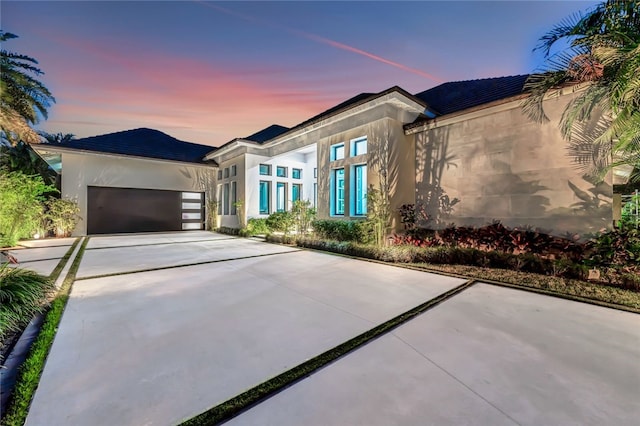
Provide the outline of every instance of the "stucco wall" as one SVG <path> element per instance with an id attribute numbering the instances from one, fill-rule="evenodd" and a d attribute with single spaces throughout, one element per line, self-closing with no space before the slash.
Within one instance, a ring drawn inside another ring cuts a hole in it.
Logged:
<path id="1" fill-rule="evenodd" d="M 443 122 L 430 129 L 414 135 L 416 146 L 416 202 L 425 206 L 431 217 L 439 217 L 441 224 L 451 223 L 471 225 L 483 225 L 495 219 L 509 226 L 531 225 L 559 234 L 567 232 L 585 233 L 611 226 L 612 216 L 611 207 L 612 187 L 609 181 L 596 187 L 583 178 L 583 171 L 577 167 L 558 128 L 560 116 L 570 96 L 545 101 L 545 110 L 552 121 L 541 125 L 532 122 L 523 114 L 518 101 L 488 109 L 472 118 L 461 118 Z M 438 194 L 451 200 L 458 199 L 449 216 L 443 211 L 442 204 L 438 205 Z"/>
<path id="2" fill-rule="evenodd" d="M 87 186 L 98 186 L 128 188 L 157 189 L 205 192 L 206 200 L 211 199 L 212 194 L 215 169 L 208 167 L 143 159 L 137 159 L 86 153 L 75 153 L 63 152 L 62 157 L 62 198 L 76 200 L 80 208 L 80 215 L 83 219 L 75 229 L 73 235 L 86 235 L 87 225 Z"/>

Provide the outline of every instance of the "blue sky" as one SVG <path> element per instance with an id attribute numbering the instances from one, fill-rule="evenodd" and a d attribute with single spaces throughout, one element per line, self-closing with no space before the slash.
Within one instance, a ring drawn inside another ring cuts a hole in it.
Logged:
<path id="1" fill-rule="evenodd" d="M 3 1 L 1 12 L 2 29 L 20 36 L 2 47 L 37 58 L 45 75 L 40 77 L 58 100 L 39 127 L 45 131 L 71 133 L 81 137 L 140 127 L 155 128 L 183 140 L 216 146 L 236 137 L 246 136 L 275 122 L 290 127 L 360 92 L 374 92 L 398 85 L 412 93 L 420 92 L 442 82 L 531 73 L 543 63 L 540 54 L 531 52 L 539 37 L 567 15 L 595 6 L 597 2 L 567 1 L 521 1 L 321 2 L 89 1 Z"/>

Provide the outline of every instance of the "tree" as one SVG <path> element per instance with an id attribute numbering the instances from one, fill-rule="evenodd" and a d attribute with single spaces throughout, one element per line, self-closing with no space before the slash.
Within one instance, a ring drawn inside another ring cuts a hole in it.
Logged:
<path id="1" fill-rule="evenodd" d="M 38 62 L 34 58 L 2 49 L 0 53 L 0 129 L 9 142 L 19 139 L 29 143 L 40 143 L 40 136 L 30 127 L 38 122 L 40 116 L 47 118 L 47 108 L 56 101 L 49 90 L 39 81 L 35 77 L 44 74 L 37 66 Z M 18 36 L 0 30 L 0 42 L 5 42 Z"/>
<path id="2" fill-rule="evenodd" d="M 601 177 L 614 167 L 625 166 L 632 169 L 640 167 L 640 1 L 607 0 L 584 15 L 576 14 L 564 20 L 541 38 L 535 50 L 542 50 L 547 61 L 545 69 L 529 77 L 525 89 L 531 93 L 522 106 L 529 117 L 539 122 L 547 121 L 542 102 L 545 97 L 558 93 L 565 85 L 583 83 L 586 87 L 566 106 L 561 119 L 560 127 L 564 137 L 569 140 L 577 162 L 585 166 L 595 164 L 595 174 Z M 552 55 L 552 49 L 565 42 L 567 47 Z M 634 173 L 631 178 L 640 180 L 640 174 Z M 600 122 L 594 126 L 592 121 L 599 118 Z"/>
<path id="3" fill-rule="evenodd" d="M 60 132 L 55 134 L 41 131 L 37 133 L 44 138 L 47 144 L 63 144 L 68 142 L 74 139 L 76 135 L 69 133 L 64 134 Z"/>

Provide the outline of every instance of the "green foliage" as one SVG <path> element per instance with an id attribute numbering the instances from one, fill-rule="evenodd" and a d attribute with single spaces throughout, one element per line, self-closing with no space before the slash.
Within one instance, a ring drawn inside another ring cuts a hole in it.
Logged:
<path id="1" fill-rule="evenodd" d="M 207 205 L 208 218 L 209 222 L 209 229 L 214 230 L 218 228 L 218 212 L 219 202 L 215 200 L 210 200 Z"/>
<path id="2" fill-rule="evenodd" d="M 8 333 L 17 331 L 33 317 L 36 313 L 41 311 L 54 287 L 53 283 L 48 278 L 31 271 L 18 268 L 9 267 L 7 263 L 0 266 L 0 341 L 4 339 Z"/>
<path id="3" fill-rule="evenodd" d="M 637 268 L 640 267 L 640 230 L 631 225 L 624 225 L 609 231 L 604 232 L 597 235 L 589 241 L 587 253 L 586 263 L 590 265 L 604 267 L 621 267 L 628 266 Z"/>
<path id="4" fill-rule="evenodd" d="M 238 222 L 240 229 L 245 228 L 245 211 L 244 206 L 245 204 L 243 199 L 240 199 L 233 204 L 236 209 L 236 214 L 238 218 Z"/>
<path id="5" fill-rule="evenodd" d="M 300 200 L 295 200 L 293 204 L 291 212 L 294 217 L 295 225 L 296 232 L 300 235 L 305 235 L 309 232 L 311 225 L 317 214 L 316 210 L 311 204 L 309 200 L 304 201 Z"/>
<path id="6" fill-rule="evenodd" d="M 575 161 L 584 167 L 587 173 L 602 177 L 615 166 L 624 166 L 638 169 L 640 164 L 640 134 L 637 130 L 640 126 L 640 54 L 640 3 L 636 0 L 608 0 L 601 3 L 586 14 L 566 18 L 541 38 L 537 49 L 542 50 L 547 60 L 546 68 L 530 76 L 525 87 L 531 95 L 524 100 L 523 107 L 529 117 L 539 122 L 549 121 L 543 109 L 543 100 L 550 95 L 557 94 L 569 83 L 587 83 L 584 90 L 580 91 L 566 106 L 559 126 L 566 139 L 570 141 L 570 150 L 576 153 Z M 634 173 L 630 179 L 640 179 L 640 173 Z M 593 126 L 594 119 L 599 121 L 597 126 Z M 612 163 L 611 156 L 613 150 L 614 155 Z"/>
<path id="7" fill-rule="evenodd" d="M 14 246 L 20 238 L 30 237 L 40 227 L 43 214 L 43 194 L 57 189 L 45 184 L 40 176 L 29 176 L 19 172 L 7 172 L 0 170 L 0 246 Z"/>
<path id="8" fill-rule="evenodd" d="M 250 218 L 247 223 L 246 228 L 242 230 L 240 235 L 244 236 L 265 235 L 269 234 L 270 230 L 267 224 L 267 220 L 260 218 Z"/>
<path id="9" fill-rule="evenodd" d="M 51 303 L 45 317 L 37 338 L 32 345 L 26 360 L 20 368 L 19 374 L 15 388 L 2 421 L 2 426 L 21 426 L 25 423 L 29 407 L 39 382 L 48 355 L 54 339 L 69 296 L 70 291 L 86 248 L 90 238 L 85 238 L 56 297 Z"/>
<path id="10" fill-rule="evenodd" d="M 371 241 L 370 231 L 366 222 L 357 220 L 314 220 L 312 223 L 312 227 L 315 233 L 319 238 L 338 241 L 352 241 L 362 243 L 366 243 Z"/>
<path id="11" fill-rule="evenodd" d="M 47 88 L 39 81 L 35 77 L 44 73 L 35 66 L 39 63 L 34 58 L 2 49 L 0 55 L 0 129 L 7 137 L 15 136 L 27 142 L 36 143 L 40 141 L 39 135 L 29 127 L 37 123 L 40 116 L 47 118 L 47 109 L 55 100 Z M 10 40 L 18 36 L 0 30 L 0 41 L 4 43 Z"/>
<path id="12" fill-rule="evenodd" d="M 82 219 L 79 215 L 80 209 L 76 201 L 71 200 L 54 198 L 50 198 L 46 203 L 47 209 L 45 216 L 49 220 L 51 229 L 57 237 L 65 237 L 70 236 L 77 224 Z"/>
<path id="13" fill-rule="evenodd" d="M 621 217 L 619 224 L 620 227 L 631 225 L 637 227 L 635 228 L 640 228 L 640 193 L 635 193 L 631 198 L 631 199 L 622 206 Z"/>
<path id="14" fill-rule="evenodd" d="M 17 171 L 21 172 L 27 175 L 40 175 L 45 183 L 51 185 L 55 185 L 57 173 L 35 152 L 31 146 L 22 141 L 18 141 L 12 146 L 0 146 L 0 167 L 8 172 Z"/>
<path id="15" fill-rule="evenodd" d="M 240 235 L 241 229 L 237 228 L 227 227 L 223 226 L 216 229 L 216 232 L 224 234 L 236 236 Z"/>
<path id="16" fill-rule="evenodd" d="M 385 246 L 385 240 L 389 230 L 391 217 L 391 209 L 388 194 L 380 190 L 370 186 L 367 192 L 367 214 L 366 225 L 371 231 L 372 239 L 375 244 L 380 247 Z"/>
<path id="17" fill-rule="evenodd" d="M 285 211 L 281 212 L 277 212 L 273 213 L 266 219 L 266 223 L 268 227 L 271 231 L 278 232 L 282 232 L 286 234 L 290 233 L 294 229 L 296 222 L 294 215 L 291 212 Z"/>

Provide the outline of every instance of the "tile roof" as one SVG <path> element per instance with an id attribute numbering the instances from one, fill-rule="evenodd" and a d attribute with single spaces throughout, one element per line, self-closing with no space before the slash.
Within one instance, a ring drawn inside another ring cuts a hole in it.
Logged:
<path id="1" fill-rule="evenodd" d="M 491 102 L 521 94 L 523 93 L 523 86 L 529 75 L 517 75 L 512 76 L 453 82 L 448 82 L 422 92 L 416 94 L 415 96 L 425 102 L 435 112 L 441 115 L 448 114 Z"/>
<path id="2" fill-rule="evenodd" d="M 285 132 L 289 130 L 289 128 L 275 124 L 272 125 L 253 134 L 242 139 L 244 139 L 260 143 L 262 143 L 268 140 L 276 137 Z"/>
<path id="3" fill-rule="evenodd" d="M 204 164 L 203 160 L 206 154 L 216 149 L 211 146 L 197 144 L 181 141 L 157 130 L 144 128 L 130 130 L 73 140 L 59 144 L 60 147 L 91 151 L 126 155 L 185 162 Z"/>

